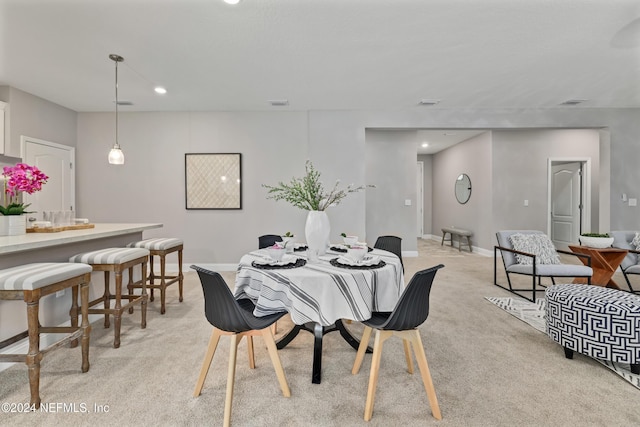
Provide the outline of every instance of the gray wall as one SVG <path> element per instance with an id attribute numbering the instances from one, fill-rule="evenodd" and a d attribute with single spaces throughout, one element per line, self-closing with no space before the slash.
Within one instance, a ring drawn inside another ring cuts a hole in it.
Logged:
<path id="1" fill-rule="evenodd" d="M 378 236 L 385 235 L 394 235 L 402 238 L 402 251 L 417 251 L 416 177 L 416 158 L 417 154 L 416 137 L 416 131 L 397 131 L 367 130 L 366 135 L 365 166 L 367 184 L 373 184 L 377 187 L 367 191 L 366 204 L 366 239 L 368 243 L 373 244 Z M 405 200 L 411 200 L 411 206 L 405 206 Z"/>
<path id="2" fill-rule="evenodd" d="M 284 203 L 265 199 L 266 190 L 260 185 L 288 181 L 294 176 L 302 176 L 307 155 L 307 113 L 250 113 L 125 113 L 120 116 L 120 144 L 125 154 L 125 163 L 122 167 L 107 164 L 107 154 L 114 141 L 113 114 L 85 113 L 79 115 L 78 130 L 79 147 L 77 151 L 77 197 L 78 215 L 94 222 L 161 222 L 165 227 L 144 234 L 150 236 L 175 236 L 185 239 L 184 262 L 211 263 L 236 263 L 242 254 L 257 247 L 257 237 L 262 234 L 292 232 L 303 237 L 306 212 Z M 242 210 L 185 210 L 184 153 L 221 153 L 242 152 Z"/>
<path id="3" fill-rule="evenodd" d="M 0 99 L 9 104 L 5 111 L 5 155 L 15 157 L 21 157 L 20 136 L 27 136 L 74 147 L 76 146 L 77 138 L 76 126 L 77 120 L 77 113 L 71 110 L 12 87 L 2 86 L 0 90 Z"/>
<path id="4" fill-rule="evenodd" d="M 438 234 L 433 232 L 432 226 L 433 210 L 433 155 L 418 155 L 417 160 L 423 162 L 423 205 L 423 235 Z"/>
<path id="5" fill-rule="evenodd" d="M 491 221 L 492 213 L 492 206 L 490 202 L 493 198 L 492 179 L 492 132 L 486 132 L 435 154 L 433 158 L 433 221 L 432 228 L 434 235 L 441 235 L 441 227 L 456 227 L 471 230 L 474 234 L 472 241 L 472 245 L 488 248 L 490 243 L 486 241 L 485 235 Z M 460 204 L 455 197 L 454 188 L 457 177 L 462 173 L 466 173 L 470 177 L 472 189 L 469 201 L 464 204 Z"/>
<path id="6" fill-rule="evenodd" d="M 302 237 L 306 213 L 284 203 L 266 200 L 262 183 L 272 184 L 303 174 L 305 159 L 311 159 L 322 174 L 326 184 L 340 179 L 345 183 L 367 184 L 366 151 L 366 130 L 434 128 L 493 128 L 494 132 L 524 128 L 606 128 L 610 134 L 611 195 L 609 200 L 599 200 L 600 205 L 610 206 L 610 229 L 640 229 L 639 210 L 620 203 L 619 196 L 623 191 L 630 197 L 639 197 L 636 183 L 640 180 L 640 172 L 635 166 L 635 159 L 640 158 L 640 144 L 636 143 L 640 130 L 640 109 L 589 109 L 561 108 L 541 110 L 483 110 L 409 109 L 405 111 L 349 111 L 202 113 L 121 113 L 120 140 L 128 162 L 122 167 L 108 166 L 105 157 L 114 140 L 113 113 L 81 113 L 77 115 L 77 134 L 74 128 L 74 114 L 63 108 L 16 90 L 10 90 L 17 106 L 11 104 L 11 147 L 14 152 L 16 135 L 23 134 L 73 146 L 77 137 L 77 213 L 94 221 L 158 221 L 166 225 L 152 234 L 178 235 L 185 239 L 185 262 L 234 263 L 244 251 L 254 247 L 257 234 L 291 230 Z M 239 211 L 186 211 L 184 207 L 184 152 L 243 152 L 243 209 Z M 342 204 L 328 211 L 334 236 L 342 230 L 349 230 L 370 240 L 366 228 L 366 199 L 372 190 L 348 196 Z M 439 183 L 434 175 L 433 200 L 438 200 L 437 191 L 446 191 L 451 199 L 452 183 Z M 490 220 L 478 228 L 490 235 L 501 222 Z M 482 177 L 474 175 L 472 201 L 477 201 Z M 432 233 L 439 234 L 439 226 L 445 221 L 433 211 Z M 493 240 L 488 238 L 474 242 L 490 250 Z M 48 124 L 44 128 L 39 122 L 41 118 Z M 498 187 L 489 190 L 497 194 Z"/>
<path id="7" fill-rule="evenodd" d="M 539 130 L 501 131 L 493 132 L 493 234 L 496 230 L 529 228 L 547 231 L 548 207 L 548 158 L 591 158 L 591 203 L 592 223 L 589 227 L 593 230 L 599 230 L 599 197 L 600 163 L 599 130 L 577 130 Z M 529 202 L 529 206 L 525 207 L 523 202 L 526 198 Z M 607 225 L 603 232 L 610 231 Z M 490 240 L 495 241 L 494 233 Z"/>

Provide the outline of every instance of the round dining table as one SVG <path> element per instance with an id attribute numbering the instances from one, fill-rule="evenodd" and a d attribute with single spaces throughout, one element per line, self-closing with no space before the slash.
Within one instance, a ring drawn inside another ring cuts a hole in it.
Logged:
<path id="1" fill-rule="evenodd" d="M 295 251 L 287 255 L 289 263 L 282 265 L 269 265 L 270 257 L 265 249 L 253 251 L 242 256 L 237 269 L 234 293 L 236 299 L 249 298 L 255 303 L 254 316 L 265 316 L 276 312 L 287 311 L 295 327 L 276 342 L 280 350 L 295 338 L 300 330 L 311 332 L 315 335 L 312 379 L 312 383 L 321 383 L 322 336 L 336 330 L 356 350 L 360 342 L 344 327 L 343 320 L 361 321 L 370 319 L 372 312 L 392 311 L 404 288 L 404 275 L 400 259 L 393 253 L 378 249 L 371 249 L 368 255 L 374 261 L 360 265 L 348 265 L 341 247 L 332 245 L 329 250 L 314 261 L 307 260 L 306 251 Z"/>

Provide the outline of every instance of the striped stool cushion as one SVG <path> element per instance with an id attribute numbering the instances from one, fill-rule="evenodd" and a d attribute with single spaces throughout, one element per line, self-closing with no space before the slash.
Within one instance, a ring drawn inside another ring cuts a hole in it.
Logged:
<path id="1" fill-rule="evenodd" d="M 92 273 L 92 268 L 90 265 L 78 263 L 33 263 L 1 270 L 0 271 L 0 290 L 34 290 L 88 273 Z"/>
<path id="2" fill-rule="evenodd" d="M 135 259 L 146 256 L 150 254 L 148 250 L 140 248 L 108 248 L 104 249 L 80 254 L 73 256 L 69 259 L 70 262 L 74 262 L 90 264 L 122 264 Z"/>
<path id="3" fill-rule="evenodd" d="M 150 250 L 167 250 L 184 244 L 181 239 L 173 238 L 151 238 L 140 241 L 129 243 L 126 247 L 144 248 Z"/>

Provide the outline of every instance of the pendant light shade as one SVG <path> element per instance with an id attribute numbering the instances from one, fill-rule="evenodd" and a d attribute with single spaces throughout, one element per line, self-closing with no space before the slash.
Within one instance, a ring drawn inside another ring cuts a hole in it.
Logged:
<path id="1" fill-rule="evenodd" d="M 109 58 L 115 62 L 115 121 L 116 125 L 115 132 L 115 143 L 113 147 L 109 153 L 108 160 L 110 164 L 119 165 L 124 164 L 124 154 L 120 147 L 118 140 L 118 72 L 118 63 L 124 61 L 123 57 L 116 54 L 110 54 Z"/>

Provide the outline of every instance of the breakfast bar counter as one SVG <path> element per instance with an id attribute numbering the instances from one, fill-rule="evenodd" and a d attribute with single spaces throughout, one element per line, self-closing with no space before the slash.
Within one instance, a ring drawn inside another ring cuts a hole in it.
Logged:
<path id="1" fill-rule="evenodd" d="M 46 233 L 31 233 L 15 236 L 0 236 L 0 269 L 38 262 L 68 262 L 70 257 L 77 254 L 112 247 L 123 247 L 130 242 L 142 240 L 143 231 L 164 227 L 162 223 L 99 223 L 93 228 Z M 25 329 L 24 307 L 9 301 L 0 301 L 0 341 Z M 42 301 L 41 308 L 62 321 L 68 319 L 68 307 L 64 304 L 58 304 L 58 301 L 68 302 L 67 297 L 62 300 L 52 297 Z M 95 288 L 96 282 L 102 282 L 102 276 L 95 273 L 90 293 L 94 296 L 100 293 Z"/>
<path id="2" fill-rule="evenodd" d="M 142 231 L 155 228 L 161 228 L 163 224 L 146 224 L 107 223 L 103 224 L 95 224 L 94 228 L 90 228 L 78 230 L 67 230 L 58 232 L 44 233 L 28 233 L 23 235 L 13 236 L 0 236 L 0 255 L 47 248 L 62 245 L 130 234 L 135 233 L 142 233 Z"/>

